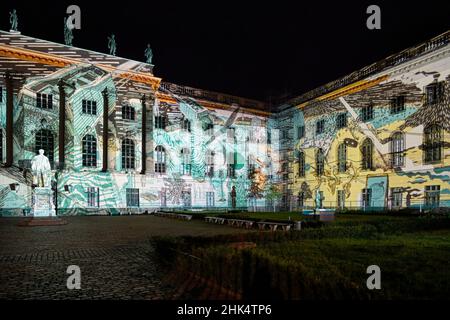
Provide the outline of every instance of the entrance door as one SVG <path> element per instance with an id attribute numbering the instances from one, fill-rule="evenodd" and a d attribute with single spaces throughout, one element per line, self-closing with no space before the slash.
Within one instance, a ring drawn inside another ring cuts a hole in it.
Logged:
<path id="1" fill-rule="evenodd" d="M 367 189 L 371 189 L 371 197 L 370 202 L 367 206 L 376 209 L 384 209 L 386 204 L 387 193 L 388 181 L 388 176 L 380 176 L 376 177 L 368 177 L 367 182 Z"/>
<path id="2" fill-rule="evenodd" d="M 214 207 L 214 192 L 206 192 L 206 207 L 211 208 L 209 207 Z"/>
<path id="3" fill-rule="evenodd" d="M 182 196 L 183 206 L 186 207 L 191 207 L 191 192 L 189 191 L 182 191 Z"/>

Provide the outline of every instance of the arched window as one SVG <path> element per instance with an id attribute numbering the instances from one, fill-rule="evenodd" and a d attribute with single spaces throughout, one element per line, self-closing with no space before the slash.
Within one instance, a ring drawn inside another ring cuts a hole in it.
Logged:
<path id="1" fill-rule="evenodd" d="M 298 176 L 300 177 L 304 177 L 305 175 L 305 155 L 303 151 L 301 152 L 299 152 L 298 157 Z"/>
<path id="2" fill-rule="evenodd" d="M 347 148 L 345 143 L 341 143 L 338 147 L 338 172 L 342 173 L 346 172 L 347 168 Z"/>
<path id="3" fill-rule="evenodd" d="M 181 162 L 181 173 L 184 175 L 190 175 L 191 173 L 191 156 L 190 149 L 186 148 L 182 148 L 180 152 Z"/>
<path id="4" fill-rule="evenodd" d="M 133 140 L 127 138 L 122 141 L 122 168 L 125 169 L 135 169 L 135 145 L 133 141 Z"/>
<path id="5" fill-rule="evenodd" d="M 363 143 L 361 147 L 362 161 L 362 169 L 365 170 L 372 170 L 373 168 L 373 145 L 372 141 L 368 138 L 366 138 Z"/>
<path id="6" fill-rule="evenodd" d="M 82 142 L 82 158 L 83 166 L 90 167 L 96 167 L 97 165 L 97 144 L 96 140 L 94 136 L 90 134 L 88 134 L 83 137 Z"/>
<path id="7" fill-rule="evenodd" d="M 209 151 L 207 152 L 206 161 L 206 175 L 210 177 L 213 177 L 214 173 L 214 158 L 215 154 L 214 151 Z"/>
<path id="8" fill-rule="evenodd" d="M 131 120 L 135 120 L 135 108 L 128 104 L 126 104 L 122 106 L 122 119 Z"/>
<path id="9" fill-rule="evenodd" d="M 54 136 L 52 132 L 50 130 L 46 129 L 41 129 L 36 132 L 35 137 L 35 153 L 38 154 L 40 149 L 44 149 L 44 153 L 48 158 L 50 163 L 53 164 L 54 160 Z"/>
<path id="10" fill-rule="evenodd" d="M 320 176 L 324 174 L 324 154 L 322 149 L 320 148 L 319 148 L 316 153 L 316 173 L 319 177 Z"/>
<path id="11" fill-rule="evenodd" d="M 155 172 L 160 173 L 165 173 L 166 169 L 166 155 L 164 147 L 160 145 L 158 145 L 155 149 L 156 153 L 155 170 Z"/>
<path id="12" fill-rule="evenodd" d="M 424 130 L 424 142 L 423 147 L 424 153 L 424 161 L 427 163 L 431 163 L 441 161 L 442 155 L 442 129 L 436 124 L 427 126 Z"/>
<path id="13" fill-rule="evenodd" d="M 402 167 L 404 164 L 404 137 L 403 133 L 399 132 L 392 134 L 391 141 L 391 166 L 394 167 Z"/>

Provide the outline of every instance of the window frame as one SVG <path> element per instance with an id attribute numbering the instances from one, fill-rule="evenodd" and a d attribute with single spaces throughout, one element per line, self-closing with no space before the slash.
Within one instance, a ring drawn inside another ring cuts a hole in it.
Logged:
<path id="1" fill-rule="evenodd" d="M 374 118 L 374 109 L 373 104 L 368 104 L 370 105 L 364 106 L 361 109 L 361 119 L 363 122 L 367 122 L 373 120 Z"/>
<path id="2" fill-rule="evenodd" d="M 127 208 L 136 208 L 140 207 L 139 190 L 139 188 L 126 188 L 126 204 Z"/>
<path id="3" fill-rule="evenodd" d="M 87 187 L 85 190 L 87 202 L 87 207 L 90 208 L 99 208 L 100 206 L 100 199 L 99 188 L 97 187 Z"/>
<path id="4" fill-rule="evenodd" d="M 348 117 L 346 112 L 345 112 L 337 115 L 336 120 L 336 128 L 339 129 L 346 128 L 347 126 L 347 119 Z"/>
<path id="5" fill-rule="evenodd" d="M 405 111 L 405 97 L 404 95 L 400 95 L 395 97 L 390 100 L 390 113 L 391 115 L 398 114 Z"/>
<path id="6" fill-rule="evenodd" d="M 82 114 L 91 115 L 97 115 L 97 102 L 94 100 L 83 99 L 82 102 Z"/>
<path id="7" fill-rule="evenodd" d="M 373 143 L 370 138 L 366 138 L 363 142 L 361 146 L 361 166 L 362 170 L 374 170 L 374 163 L 373 154 L 374 148 Z"/>
<path id="8" fill-rule="evenodd" d="M 97 167 L 97 141 L 94 135 L 90 134 L 86 134 L 82 139 L 82 166 L 84 167 L 88 167 L 93 168 Z M 89 141 L 87 140 L 89 137 Z"/>
<path id="9" fill-rule="evenodd" d="M 162 174 L 166 173 L 166 152 L 165 148 L 161 145 L 157 145 L 155 148 L 155 173 L 159 173 Z"/>
<path id="10" fill-rule="evenodd" d="M 325 119 L 321 119 L 316 121 L 316 131 L 315 129 L 316 135 L 322 134 L 324 133 L 325 125 Z"/>
<path id="11" fill-rule="evenodd" d="M 340 173 L 345 173 L 347 170 L 347 145 L 344 143 L 340 143 L 337 149 L 338 169 L 339 174 Z"/>
<path id="12" fill-rule="evenodd" d="M 123 103 L 121 113 L 122 111 L 122 120 L 135 121 L 136 121 L 136 111 L 134 107 L 130 104 L 124 104 Z"/>
<path id="13" fill-rule="evenodd" d="M 136 168 L 136 152 L 135 143 L 132 139 L 128 138 L 126 138 L 122 140 L 121 146 L 121 150 L 122 154 L 121 153 L 122 165 L 122 170 L 135 170 Z"/>
<path id="14" fill-rule="evenodd" d="M 441 126 L 437 124 L 430 124 L 424 128 L 423 146 L 424 158 L 424 164 L 433 164 L 441 162 L 443 157 L 443 130 Z"/>
<path id="15" fill-rule="evenodd" d="M 394 132 L 391 137 L 390 146 L 391 150 L 391 167 L 394 168 L 400 168 L 404 166 L 405 150 L 405 135 L 401 132 Z"/>
<path id="16" fill-rule="evenodd" d="M 318 176 L 322 176 L 324 175 L 325 163 L 325 156 L 322 148 L 318 148 L 316 152 L 316 175 Z"/>

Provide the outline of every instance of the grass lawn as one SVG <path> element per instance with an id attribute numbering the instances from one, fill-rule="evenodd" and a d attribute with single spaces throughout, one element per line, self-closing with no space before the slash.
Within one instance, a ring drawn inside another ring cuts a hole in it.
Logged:
<path id="1" fill-rule="evenodd" d="M 446 299 L 450 296 L 450 219 L 446 218 L 392 216 L 375 214 L 345 214 L 336 214 L 336 220 L 322 227 L 288 232 L 270 232 L 242 234 L 238 237 L 226 236 L 219 238 L 195 238 L 180 240 L 173 242 L 179 249 L 201 258 L 193 261 L 181 256 L 171 263 L 182 268 L 176 271 L 181 275 L 184 270 L 198 270 L 202 276 L 218 279 L 224 287 L 240 292 L 244 298 L 281 299 Z M 378 265 L 381 270 L 381 290 L 369 290 L 365 284 L 369 275 L 366 271 L 369 265 Z M 248 213 L 249 217 L 284 220 L 293 213 Z M 235 249 L 229 242 L 255 242 L 257 247 L 248 249 Z M 165 248 L 172 240 L 161 242 Z"/>
<path id="2" fill-rule="evenodd" d="M 450 230 L 433 231 L 412 233 L 395 236 L 387 236 L 383 239 L 331 239 L 292 241 L 279 243 L 265 244 L 254 249 L 254 254 L 268 256 L 276 260 L 284 261 L 294 265 L 300 264 L 311 272 L 310 276 L 319 278 L 324 282 L 334 283 L 339 279 L 356 287 L 365 288 L 368 275 L 365 271 L 369 265 L 378 265 L 381 270 L 381 281 L 382 289 L 371 291 L 372 298 L 394 299 L 435 298 L 447 299 L 450 292 L 450 271 L 448 267 L 450 260 Z"/>

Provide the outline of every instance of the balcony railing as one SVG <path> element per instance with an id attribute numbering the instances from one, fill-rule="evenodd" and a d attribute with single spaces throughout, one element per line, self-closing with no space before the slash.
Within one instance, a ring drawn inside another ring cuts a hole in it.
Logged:
<path id="1" fill-rule="evenodd" d="M 177 85 L 172 83 L 162 82 L 160 87 L 174 94 L 215 102 L 227 104 L 237 104 L 243 107 L 261 110 L 268 110 L 266 103 L 259 101 L 215 92 L 202 90 L 184 86 Z"/>

